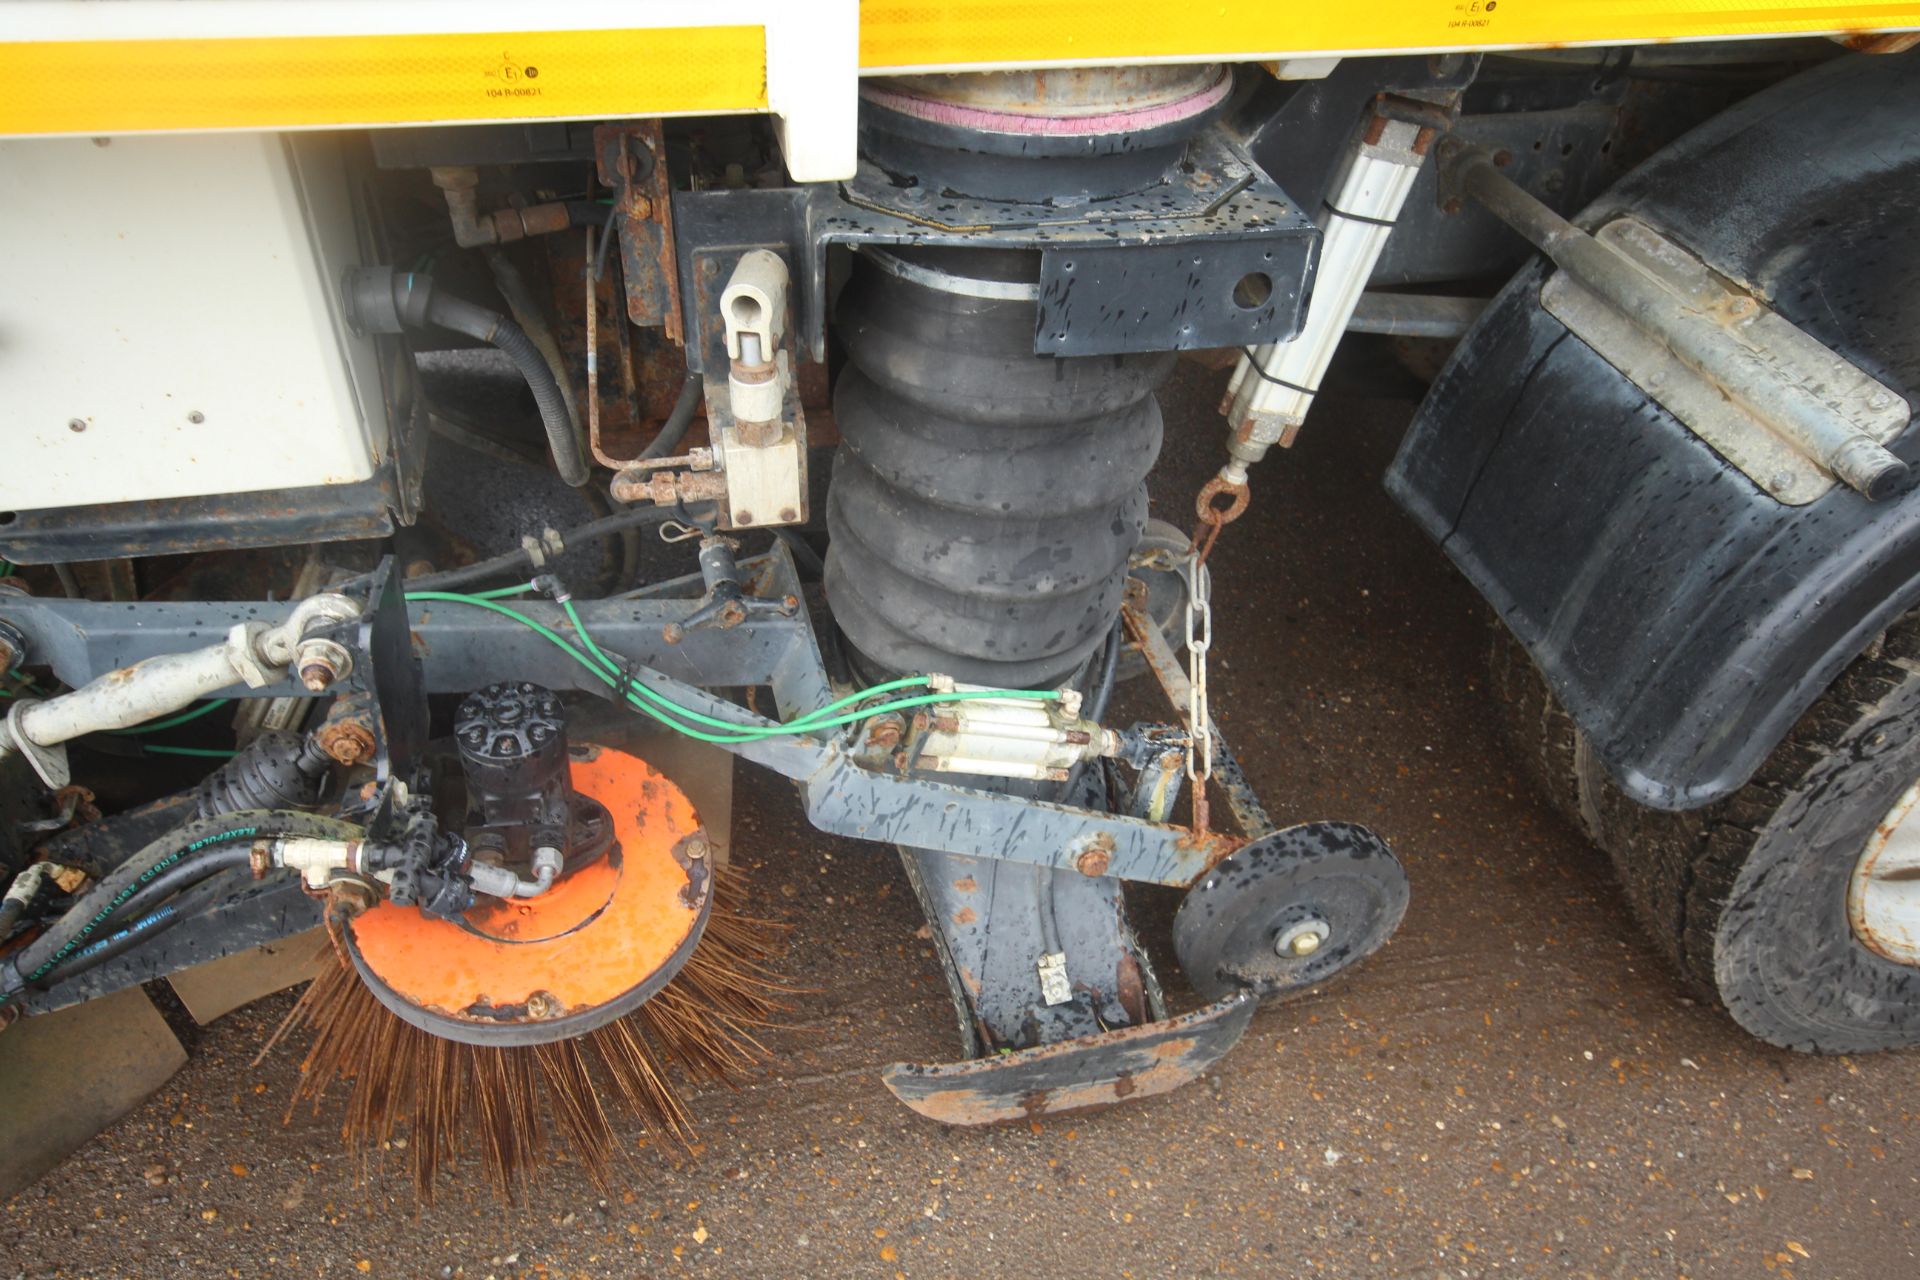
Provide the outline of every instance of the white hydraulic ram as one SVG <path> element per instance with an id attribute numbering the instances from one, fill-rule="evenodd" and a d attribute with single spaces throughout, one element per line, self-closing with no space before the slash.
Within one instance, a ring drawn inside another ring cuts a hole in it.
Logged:
<path id="1" fill-rule="evenodd" d="M 221 643 L 192 651 L 158 656 L 104 675 L 71 692 L 46 699 L 15 698 L 0 729 L 0 758 L 17 751 L 25 756 L 45 785 L 56 789 L 67 785 L 71 777 L 63 744 L 84 735 L 132 727 L 177 710 L 238 683 L 257 689 L 282 681 L 291 669 L 309 690 L 320 693 L 352 671 L 351 655 L 342 645 L 309 632 L 360 617 L 362 605 L 347 596 L 326 593 L 307 598 L 278 626 L 255 621 L 236 625 Z"/>
<path id="2" fill-rule="evenodd" d="M 1221 406 L 1230 424 L 1229 460 L 1219 477 L 1231 491 L 1246 485 L 1248 465 L 1259 461 L 1273 444 L 1290 447 L 1304 421 L 1322 380 L 1425 159 L 1434 130 L 1414 123 L 1374 116 L 1332 187 L 1325 209 L 1322 251 L 1314 289 L 1302 330 L 1290 341 L 1266 344 L 1240 358 Z"/>

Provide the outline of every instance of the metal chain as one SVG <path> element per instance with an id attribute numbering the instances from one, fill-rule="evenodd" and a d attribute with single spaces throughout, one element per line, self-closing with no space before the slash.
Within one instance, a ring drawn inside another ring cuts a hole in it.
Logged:
<path id="1" fill-rule="evenodd" d="M 1185 574 L 1188 586 L 1185 625 L 1189 686 L 1187 717 L 1191 738 L 1186 755 L 1186 776 L 1190 781 L 1194 831 L 1204 833 L 1209 827 L 1208 781 L 1213 773 L 1213 743 L 1207 691 L 1207 653 L 1212 639 L 1211 577 L 1206 563 L 1226 524 L 1236 520 L 1249 506 L 1250 492 L 1245 481 L 1230 481 L 1223 475 L 1210 480 L 1198 493 L 1195 505 L 1199 522 L 1192 536 Z"/>
<path id="2" fill-rule="evenodd" d="M 1188 658 L 1189 695 L 1188 704 L 1188 726 L 1192 739 L 1187 755 L 1186 775 L 1195 785 L 1194 799 L 1197 807 L 1204 812 L 1203 789 L 1214 768 L 1207 686 L 1207 654 L 1211 643 L 1210 572 L 1196 549 L 1188 557 L 1188 597 L 1185 615 L 1185 641 Z"/>

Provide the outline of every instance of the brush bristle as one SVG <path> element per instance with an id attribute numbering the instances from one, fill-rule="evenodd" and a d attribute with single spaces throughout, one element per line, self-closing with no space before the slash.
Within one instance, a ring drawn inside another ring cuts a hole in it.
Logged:
<path id="1" fill-rule="evenodd" d="M 304 1028 L 313 1035 L 289 1109 L 306 1100 L 318 1109 L 323 1093 L 338 1080 L 350 1088 L 343 1126 L 345 1144 L 364 1155 L 383 1151 L 396 1136 L 405 1136 L 417 1196 L 429 1202 L 442 1166 L 474 1149 L 490 1183 L 503 1198 L 512 1199 L 555 1146 L 566 1149 L 602 1190 L 610 1190 L 613 1166 L 622 1148 L 604 1098 L 650 1132 L 691 1145 L 692 1117 L 667 1074 L 669 1062 L 694 1081 L 732 1083 L 769 1056 L 757 1036 L 790 992 L 767 967 L 784 927 L 738 914 L 738 887 L 724 875 L 716 881 L 715 903 L 703 936 L 686 965 L 665 988 L 631 1014 L 576 1039 L 529 1047 L 484 1047 L 449 1041 L 422 1031 L 391 1013 L 368 991 L 337 949 L 273 1037 Z"/>

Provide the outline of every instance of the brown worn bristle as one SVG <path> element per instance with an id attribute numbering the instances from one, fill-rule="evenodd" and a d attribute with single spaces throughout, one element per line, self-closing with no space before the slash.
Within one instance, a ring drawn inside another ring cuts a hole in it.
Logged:
<path id="1" fill-rule="evenodd" d="M 696 1081 L 733 1082 L 768 1058 L 757 1036 L 790 992 L 767 967 L 784 927 L 738 914 L 738 886 L 722 875 L 706 930 L 686 965 L 664 989 L 632 1013 L 577 1039 L 530 1047 L 479 1047 L 435 1037 L 391 1014 L 365 987 L 337 948 L 267 1045 L 289 1031 L 305 1029 L 313 1035 L 289 1109 L 305 1100 L 315 1105 L 335 1080 L 350 1088 L 342 1129 L 344 1142 L 365 1157 L 404 1136 L 418 1196 L 430 1202 L 441 1166 L 474 1149 L 495 1192 L 511 1200 L 533 1170 L 555 1149 L 566 1149 L 603 1191 L 611 1188 L 612 1164 L 622 1149 L 616 1131 L 620 1111 L 649 1131 L 691 1145 L 692 1118 L 669 1078 L 668 1063 Z M 609 1085 L 603 1102 L 599 1081 Z"/>

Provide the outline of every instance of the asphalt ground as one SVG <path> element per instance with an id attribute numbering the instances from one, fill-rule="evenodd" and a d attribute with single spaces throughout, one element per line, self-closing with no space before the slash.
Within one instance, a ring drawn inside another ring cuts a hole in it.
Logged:
<path id="1" fill-rule="evenodd" d="M 1260 1013 L 1240 1046 L 1204 1079 L 1171 1095 L 1100 1112 L 977 1131 L 942 1128 L 906 1112 L 881 1088 L 876 1071 L 893 1060 L 944 1061 L 958 1052 L 946 993 L 901 870 L 888 851 L 813 834 L 786 784 L 741 769 L 733 844 L 759 907 L 795 926 L 785 970 L 800 988 L 763 1076 L 686 1092 L 701 1129 L 693 1152 L 640 1136 L 617 1191 L 603 1195 L 569 1162 L 548 1169 L 525 1204 L 503 1208 L 476 1178 L 447 1180 L 431 1207 L 418 1208 L 398 1162 L 366 1177 L 340 1143 L 338 1106 L 283 1118 L 299 1063 L 297 1044 L 252 1061 L 291 1000 L 276 996 L 191 1034 L 193 1061 L 145 1105 L 0 1210 L 0 1272 L 32 1276 L 1000 1276 L 1914 1276 L 1920 1164 L 1915 1055 L 1811 1059 L 1760 1046 L 1678 982 L 1642 939 L 1601 857 L 1527 788 L 1500 737 L 1485 675 L 1489 633 L 1484 606 L 1378 488 L 1418 391 L 1377 345 L 1347 352 L 1300 443 L 1259 468 L 1253 506 L 1217 550 L 1213 705 L 1268 806 L 1281 819 L 1343 818 L 1374 826 L 1408 868 L 1414 903 L 1391 945 L 1333 986 Z M 1191 494 L 1219 460 L 1222 372 L 1184 363 L 1165 394 L 1169 444 L 1154 482 L 1157 513 L 1185 525 Z M 1149 891 L 1134 902 L 1145 935 L 1163 941 L 1174 895 Z M 1128 687 L 1116 714 L 1156 714 L 1149 689 Z"/>

